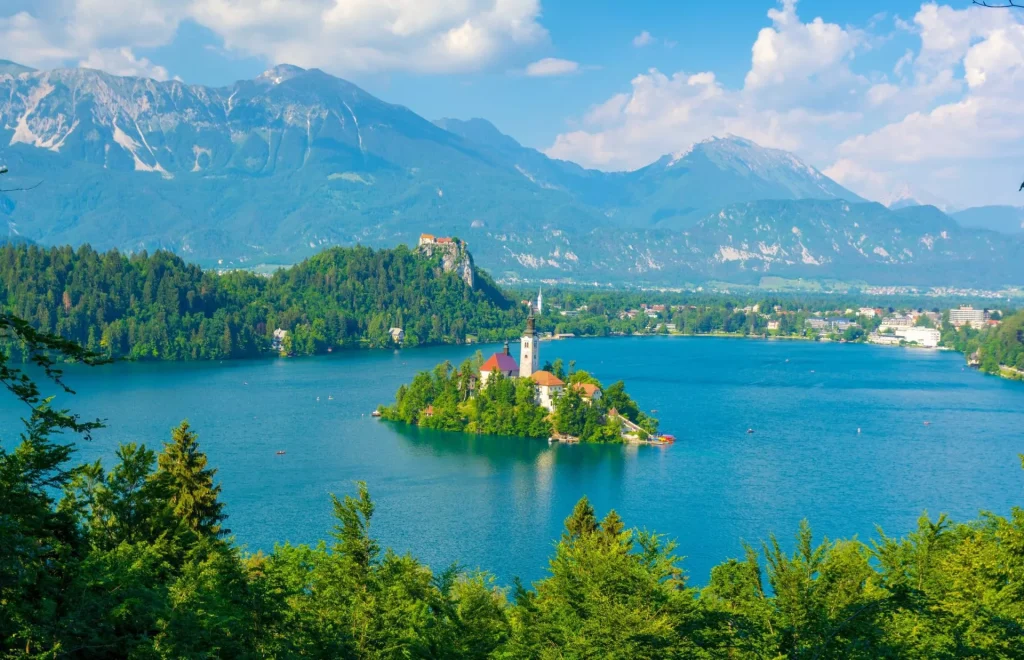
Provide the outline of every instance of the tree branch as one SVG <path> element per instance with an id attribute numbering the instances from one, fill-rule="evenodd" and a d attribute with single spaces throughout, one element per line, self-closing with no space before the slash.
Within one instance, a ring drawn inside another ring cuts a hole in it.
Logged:
<path id="1" fill-rule="evenodd" d="M 31 186 L 26 187 L 6 188 L 0 189 L 0 193 L 16 192 L 21 191 L 29 191 L 34 189 L 38 187 L 43 183 L 42 179 L 35 184 Z"/>
<path id="2" fill-rule="evenodd" d="M 987 0 L 971 0 L 974 5 L 990 8 L 1017 8 L 1024 9 L 1024 3 L 1020 0 L 1006 0 L 1002 3 L 994 3 Z"/>
<path id="3" fill-rule="evenodd" d="M 32 190 L 38 187 L 42 184 L 43 180 L 41 180 L 35 184 L 31 186 L 25 187 L 20 187 L 4 189 L 0 189 L 0 193 L 14 192 L 21 191 L 27 191 Z M 7 174 L 9 170 L 6 166 L 0 165 L 0 175 Z"/>

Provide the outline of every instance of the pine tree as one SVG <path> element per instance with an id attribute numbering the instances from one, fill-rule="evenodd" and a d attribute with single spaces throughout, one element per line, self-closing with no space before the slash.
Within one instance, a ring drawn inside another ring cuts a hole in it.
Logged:
<path id="1" fill-rule="evenodd" d="M 177 518 L 193 531 L 203 536 L 224 536 L 231 531 L 222 528 L 221 523 L 228 517 L 223 512 L 223 505 L 218 499 L 222 487 L 214 483 L 215 469 L 207 469 L 207 456 L 199 450 L 196 433 L 192 432 L 186 419 L 172 431 L 172 442 L 165 443 L 163 453 L 159 456 L 157 478 L 163 480 L 169 489 L 171 505 Z"/>
<path id="2" fill-rule="evenodd" d="M 576 504 L 572 513 L 565 521 L 566 533 L 562 536 L 566 540 L 576 539 L 593 533 L 598 530 L 598 525 L 594 509 L 585 495 Z"/>

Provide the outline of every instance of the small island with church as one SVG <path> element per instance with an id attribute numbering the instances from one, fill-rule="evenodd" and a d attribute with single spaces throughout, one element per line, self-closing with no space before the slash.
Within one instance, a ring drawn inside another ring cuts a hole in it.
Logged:
<path id="1" fill-rule="evenodd" d="M 521 339 L 519 364 L 512 358 L 507 341 L 503 350 L 485 359 L 480 352 L 457 367 L 448 362 L 417 374 L 410 384 L 399 387 L 393 405 L 380 407 L 374 414 L 385 419 L 433 429 L 479 434 L 511 435 L 565 442 L 666 444 L 675 441 L 672 436 L 658 435 L 657 420 L 643 413 L 620 381 L 606 387 L 590 374 L 570 363 L 568 370 L 560 359 L 540 367 L 540 344 L 532 311 Z"/>

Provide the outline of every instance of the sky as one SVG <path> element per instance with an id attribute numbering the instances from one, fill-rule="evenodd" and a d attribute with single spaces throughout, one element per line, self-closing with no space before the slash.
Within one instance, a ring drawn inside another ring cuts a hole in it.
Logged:
<path id="1" fill-rule="evenodd" d="M 986 9 L 962 0 L 923 3 L 900 0 L 734 0 L 727 3 L 682 0 L 133 0 L 131 12 L 111 0 L 4 0 L 0 5 L 0 57 L 38 68 L 86 66 L 121 75 L 140 75 L 219 87 L 254 76 L 278 62 L 318 68 L 351 81 L 389 102 L 401 104 L 430 119 L 484 117 L 526 146 L 603 171 L 635 169 L 708 137 L 732 134 L 792 152 L 857 193 L 885 203 L 905 196 L 947 207 L 1024 203 L 1017 191 L 1024 174 L 1024 9 Z"/>

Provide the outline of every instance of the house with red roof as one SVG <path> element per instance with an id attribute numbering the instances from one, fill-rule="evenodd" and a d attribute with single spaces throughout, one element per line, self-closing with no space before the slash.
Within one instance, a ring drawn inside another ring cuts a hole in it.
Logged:
<path id="1" fill-rule="evenodd" d="M 552 373 L 548 371 L 541 370 L 533 373 L 530 377 L 537 386 L 537 404 L 550 411 L 553 410 L 555 401 L 564 389 L 565 383 Z"/>
<path id="2" fill-rule="evenodd" d="M 598 400 L 601 396 L 601 391 L 597 386 L 591 383 L 578 383 L 573 386 L 574 390 L 580 393 L 581 397 L 588 402 L 592 402 Z"/>

